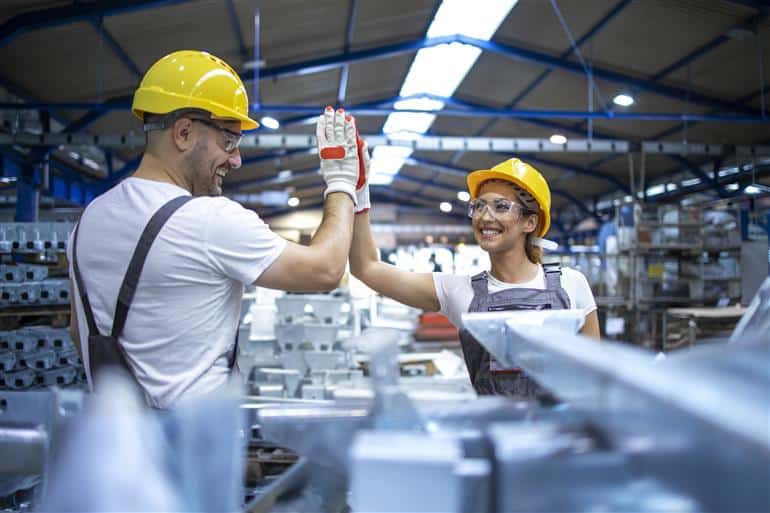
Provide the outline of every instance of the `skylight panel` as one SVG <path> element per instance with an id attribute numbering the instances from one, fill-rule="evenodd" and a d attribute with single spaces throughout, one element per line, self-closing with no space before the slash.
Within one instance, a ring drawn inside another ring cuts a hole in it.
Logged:
<path id="1" fill-rule="evenodd" d="M 462 34 L 478 39 L 489 40 L 510 11 L 516 4 L 518 0 L 488 0 L 481 3 L 468 2 L 467 0 L 444 0 L 438 10 L 427 32 L 429 38 L 458 34 Z"/>
<path id="2" fill-rule="evenodd" d="M 428 94 L 447 98 L 452 96 L 482 52 L 479 48 L 459 43 L 451 43 L 419 50 L 415 56 L 399 93 L 402 97 Z M 483 40 L 490 39 L 518 0 L 485 0 L 481 9 L 478 4 L 464 0 L 443 0 L 427 32 L 428 38 L 460 34 Z M 436 115 L 429 112 L 442 110 L 445 105 L 439 100 L 424 98 L 415 98 L 394 103 L 394 109 L 423 110 L 428 112 L 395 112 L 389 115 L 383 127 L 383 132 L 394 138 L 413 140 L 426 133 L 435 120 Z M 409 148 L 401 148 L 380 146 L 373 149 L 370 183 L 388 185 L 413 151 Z"/>

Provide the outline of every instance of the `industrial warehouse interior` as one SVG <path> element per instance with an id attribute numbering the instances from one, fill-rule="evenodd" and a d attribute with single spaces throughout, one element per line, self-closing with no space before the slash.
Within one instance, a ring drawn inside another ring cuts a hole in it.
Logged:
<path id="1" fill-rule="evenodd" d="M 275 512 L 770 512 L 770 115 L 770 2 L 754 0 L 1 0 L 0 16 L 0 511 Z"/>

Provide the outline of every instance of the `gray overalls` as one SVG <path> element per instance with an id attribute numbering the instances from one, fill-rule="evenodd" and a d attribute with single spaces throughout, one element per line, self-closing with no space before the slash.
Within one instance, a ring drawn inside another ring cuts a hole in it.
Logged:
<path id="1" fill-rule="evenodd" d="M 561 286 L 561 271 L 559 263 L 543 264 L 547 289 L 513 288 L 503 290 L 490 294 L 488 290 L 488 273 L 484 271 L 470 278 L 474 294 L 468 312 L 494 312 L 515 310 L 569 309 L 570 301 L 566 292 Z M 524 399 L 534 399 L 544 394 L 544 390 L 531 378 L 524 374 L 520 368 L 504 369 L 466 329 L 459 332 L 464 357 L 473 387 L 479 395 L 502 395 Z"/>
<path id="2" fill-rule="evenodd" d="M 124 349 L 119 339 L 122 333 L 146 259 L 153 243 L 168 219 L 180 208 L 189 201 L 193 200 L 193 196 L 183 195 L 170 200 L 154 213 L 143 231 L 130 261 L 118 295 L 111 333 L 105 336 L 99 332 L 81 274 L 77 254 L 77 245 L 80 222 L 76 227 L 73 239 L 72 255 L 74 275 L 88 327 L 88 341 L 89 367 L 92 383 L 96 380 L 99 371 L 108 367 L 116 367 L 132 378 L 139 391 L 144 395 L 144 390 L 132 370 L 126 358 Z M 233 349 L 229 356 L 228 364 L 232 373 L 235 369 L 238 346 L 238 329 Z M 78 322 L 75 318 L 71 322 Z"/>

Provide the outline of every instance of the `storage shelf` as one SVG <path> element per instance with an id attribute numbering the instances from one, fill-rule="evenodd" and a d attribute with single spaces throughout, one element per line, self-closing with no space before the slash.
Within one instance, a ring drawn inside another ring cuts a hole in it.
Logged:
<path id="1" fill-rule="evenodd" d="M 0 309 L 0 317 L 21 317 L 36 316 L 59 315 L 70 314 L 70 304 L 63 304 L 61 305 L 44 305 L 38 306 L 16 307 L 11 308 L 7 307 Z"/>

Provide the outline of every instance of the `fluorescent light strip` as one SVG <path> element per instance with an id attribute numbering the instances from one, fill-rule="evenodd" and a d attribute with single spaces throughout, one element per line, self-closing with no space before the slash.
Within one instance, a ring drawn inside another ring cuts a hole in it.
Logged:
<path id="1" fill-rule="evenodd" d="M 398 94 L 403 97 L 425 94 L 447 97 L 452 96 L 476 61 L 481 53 L 480 49 L 459 43 L 452 43 L 421 49 L 417 53 Z M 518 0 L 486 0 L 482 8 L 466 0 L 443 0 L 427 32 L 428 38 L 461 34 L 484 40 L 491 38 Z M 406 112 L 389 114 L 382 131 L 391 137 L 409 140 L 417 139 L 428 131 L 437 116 L 429 112 L 444 109 L 444 103 L 438 100 L 423 98 L 415 98 L 394 103 L 394 109 L 425 110 L 425 113 Z M 389 185 L 413 150 L 407 148 L 377 147 L 373 150 L 370 184 Z"/>

